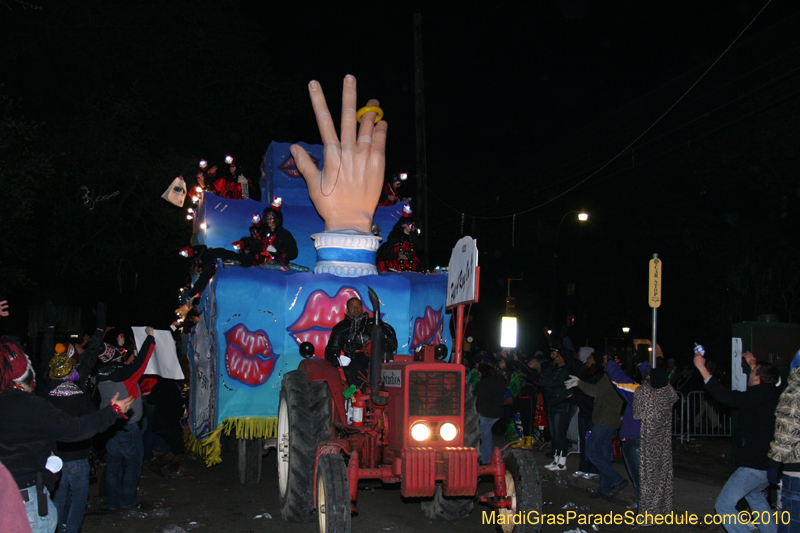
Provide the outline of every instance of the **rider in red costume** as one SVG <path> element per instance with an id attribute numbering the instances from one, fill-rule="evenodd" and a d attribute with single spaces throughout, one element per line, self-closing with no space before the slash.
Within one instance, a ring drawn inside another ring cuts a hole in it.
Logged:
<path id="1" fill-rule="evenodd" d="M 408 198 L 401 198 L 398 190 L 407 177 L 407 173 L 400 173 L 392 176 L 389 180 L 384 183 L 379 201 L 378 206 L 390 206 L 394 205 L 399 201 L 407 202 Z"/>
<path id="2" fill-rule="evenodd" d="M 396 224 L 384 243 L 377 252 L 377 267 L 380 272 L 418 272 L 421 267 L 421 255 L 424 251 L 422 242 L 418 235 L 414 216 L 408 204 L 403 209 L 403 214 Z"/>

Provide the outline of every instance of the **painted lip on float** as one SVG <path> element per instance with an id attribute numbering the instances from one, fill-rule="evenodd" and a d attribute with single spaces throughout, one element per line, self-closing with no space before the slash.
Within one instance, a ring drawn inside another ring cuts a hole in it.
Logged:
<path id="1" fill-rule="evenodd" d="M 288 175 L 292 177 L 300 178 L 302 176 L 298 169 L 294 158 L 290 155 L 288 159 L 281 164 L 278 168 Z M 316 166 L 320 160 L 309 154 L 311 158 Z"/>
<path id="2" fill-rule="evenodd" d="M 415 319 L 413 329 L 412 350 L 422 344 L 432 344 L 436 345 L 442 342 L 441 326 L 442 320 L 442 309 L 435 311 L 429 306 L 427 306 L 423 317 Z"/>
<path id="3" fill-rule="evenodd" d="M 330 297 L 322 290 L 314 291 L 306 301 L 303 311 L 298 319 L 287 329 L 299 344 L 309 342 L 315 346 L 315 357 L 324 358 L 324 349 L 328 342 L 332 328 L 339 322 L 344 319 L 347 301 L 354 297 L 360 298 L 358 291 L 351 287 L 342 287 L 334 297 Z M 372 316 L 371 310 L 364 308 Z"/>
<path id="4" fill-rule="evenodd" d="M 224 333 L 227 341 L 226 354 L 226 365 L 229 376 L 248 385 L 257 386 L 266 382 L 271 375 L 276 361 L 279 356 L 272 353 L 271 346 L 267 334 L 262 330 L 252 332 L 243 324 L 239 324 Z"/>

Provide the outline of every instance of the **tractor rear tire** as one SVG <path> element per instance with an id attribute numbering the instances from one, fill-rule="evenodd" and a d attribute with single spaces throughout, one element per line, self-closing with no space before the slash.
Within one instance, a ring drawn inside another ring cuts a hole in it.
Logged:
<path id="1" fill-rule="evenodd" d="M 512 448 L 506 450 L 503 454 L 503 460 L 506 467 L 505 482 L 508 495 L 512 497 L 515 504 L 512 509 L 498 509 L 499 514 L 508 515 L 506 523 L 500 527 L 504 533 L 539 533 L 542 525 L 533 525 L 526 520 L 516 525 L 512 523 L 511 516 L 518 513 L 526 515 L 532 511 L 536 514 L 541 514 L 543 505 L 540 480 L 535 460 L 530 451 Z"/>
<path id="2" fill-rule="evenodd" d="M 262 465 L 263 447 L 264 439 L 255 438 L 253 439 L 237 439 L 238 451 L 238 467 L 240 484 L 248 485 L 252 485 L 256 484 L 260 481 Z"/>
<path id="3" fill-rule="evenodd" d="M 351 525 L 351 503 L 346 464 L 340 454 L 326 454 L 319 458 L 317 473 L 317 493 L 316 504 L 320 533 L 350 533 Z"/>
<path id="4" fill-rule="evenodd" d="M 464 498 L 447 498 L 443 496 L 441 485 L 437 485 L 433 500 L 420 503 L 426 517 L 431 519 L 438 518 L 450 521 L 468 517 L 474 508 L 474 497 Z M 479 418 L 476 406 L 476 398 L 472 395 L 471 384 L 466 384 L 464 414 L 464 447 L 474 448 L 479 451 L 480 443 Z"/>
<path id="5" fill-rule="evenodd" d="M 331 438 L 331 402 L 326 382 L 309 382 L 305 370 L 299 369 L 284 375 L 280 394 L 277 443 L 277 460 L 280 508 L 283 519 L 290 522 L 312 522 L 315 515 L 315 507 L 312 492 L 317 444 Z"/>

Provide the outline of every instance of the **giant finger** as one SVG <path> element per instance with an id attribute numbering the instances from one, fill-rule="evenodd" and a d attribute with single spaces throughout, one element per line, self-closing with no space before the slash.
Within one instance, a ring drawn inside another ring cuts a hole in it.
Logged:
<path id="1" fill-rule="evenodd" d="M 388 129 L 388 125 L 386 121 L 381 120 L 378 124 L 375 125 L 372 134 L 372 143 L 371 156 L 378 156 L 383 158 L 385 164 L 385 153 Z"/>
<path id="2" fill-rule="evenodd" d="M 332 117 L 328 108 L 324 94 L 318 81 L 312 80 L 308 86 L 310 97 L 315 114 L 323 145 L 326 146 L 330 143 L 338 144 L 338 139 Z"/>
<path id="3" fill-rule="evenodd" d="M 368 112 L 363 115 L 358 131 L 358 137 L 357 142 L 360 144 L 365 143 L 370 145 L 372 141 L 373 131 L 375 124 L 375 119 L 377 116 L 377 112 Z M 366 105 L 379 107 L 379 101 L 375 99 L 370 99 Z"/>
<path id="4" fill-rule="evenodd" d="M 356 143 L 357 117 L 357 99 L 356 78 L 348 74 L 345 78 L 343 83 L 342 100 L 341 131 L 341 145 L 354 146 Z"/>

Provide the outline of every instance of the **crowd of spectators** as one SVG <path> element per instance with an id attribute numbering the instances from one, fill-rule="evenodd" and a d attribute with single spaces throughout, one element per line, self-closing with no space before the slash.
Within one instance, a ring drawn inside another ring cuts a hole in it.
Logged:
<path id="1" fill-rule="evenodd" d="M 611 500 L 630 483 L 637 500 L 628 507 L 653 516 L 673 511 L 673 427 L 684 427 L 690 430 L 701 427 L 701 418 L 714 421 L 714 432 L 719 428 L 719 409 L 726 405 L 738 411 L 742 444 L 734 448 L 736 469 L 717 498 L 716 509 L 719 514 L 735 515 L 744 503 L 754 512 L 771 511 L 766 491 L 779 482 L 779 473 L 783 474 L 780 505 L 792 515 L 790 524 L 760 524 L 761 533 L 800 531 L 800 437 L 800 350 L 792 361 L 788 382 L 782 384 L 776 366 L 758 360 L 748 351 L 742 356 L 750 375 L 746 391 L 733 391 L 719 381 L 714 362 L 698 353 L 691 364 L 679 368 L 673 359 L 657 358 L 656 368 L 651 368 L 649 346 L 642 344 L 630 351 L 611 349 L 602 356 L 590 348 L 567 348 L 563 342 L 551 345 L 549 357 L 540 352 L 532 356 L 506 350 L 491 354 L 480 350 L 464 358 L 479 406 L 482 462 L 488 462 L 491 453 L 492 425 L 501 424 L 514 447 L 526 449 L 550 447 L 548 455 L 554 459 L 543 468 L 557 472 L 567 470 L 566 455 L 576 453 L 579 457 L 573 476 L 589 480 L 599 477 L 599 487 L 589 495 Z M 629 480 L 620 475 L 613 465 L 613 457 L 622 455 Z M 751 531 L 747 525 L 724 525 L 729 533 Z M 571 438 L 566 434 L 572 423 Z"/>
<path id="2" fill-rule="evenodd" d="M 178 474 L 183 454 L 182 425 L 184 402 L 180 382 L 144 373 L 155 348 L 155 329 L 144 327 L 144 339 L 137 345 L 128 330 L 106 326 L 107 307 L 100 302 L 95 309 L 95 329 L 73 344 L 69 335 L 59 334 L 57 309 L 48 301 L 45 306 L 46 324 L 37 360 L 32 362 L 18 338 L 0 337 L 0 497 L 3 522 L 14 531 L 76 533 L 81 530 L 87 505 L 90 479 L 95 471 L 108 510 L 140 509 L 144 504 L 138 501 L 138 488 L 145 451 L 144 443 L 153 431 L 163 439 L 165 451 L 151 462 L 151 470 L 163 476 L 162 468 Z M 151 391 L 147 398 L 154 414 L 148 425 L 143 390 Z M 9 315 L 8 305 L 0 302 L 0 319 Z M 175 330 L 180 331 L 180 324 L 174 324 Z"/>

